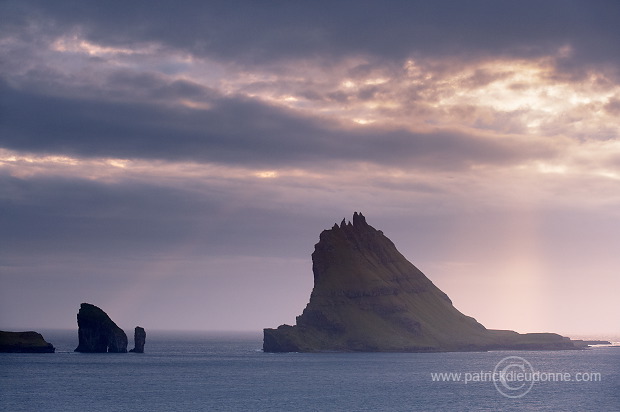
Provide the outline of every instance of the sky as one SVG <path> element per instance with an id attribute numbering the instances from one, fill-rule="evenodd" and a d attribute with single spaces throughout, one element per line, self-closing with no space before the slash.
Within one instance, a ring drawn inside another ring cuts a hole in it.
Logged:
<path id="1" fill-rule="evenodd" d="M 0 329 L 77 328 L 75 317 L 82 301 L 100 306 L 122 329 L 253 330 L 293 323 L 308 301 L 313 284 L 311 254 L 321 231 L 358 211 L 451 298 L 456 308 L 490 328 L 578 335 L 620 336 L 620 253 L 620 3 L 614 0 L 484 1 L 138 1 L 0 0 L 0 231 Z"/>

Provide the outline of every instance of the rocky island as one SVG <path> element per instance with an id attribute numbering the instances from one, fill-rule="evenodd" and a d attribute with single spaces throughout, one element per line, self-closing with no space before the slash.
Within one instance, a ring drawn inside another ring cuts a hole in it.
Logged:
<path id="1" fill-rule="evenodd" d="M 520 334 L 513 331 L 488 329 L 474 319 L 459 312 L 453 305 L 449 297 L 432 283 L 425 275 L 402 255 L 385 235 L 368 224 L 363 214 L 355 212 L 352 223 L 344 220 L 330 229 L 323 231 L 312 255 L 314 279 L 314 285 L 309 302 L 301 315 L 296 318 L 296 326 L 282 325 L 275 329 L 264 329 L 263 351 L 268 352 L 317 352 L 328 351 L 409 352 L 480 351 L 500 349 L 536 350 L 577 349 L 584 346 L 555 333 L 536 333 Z"/>
<path id="2" fill-rule="evenodd" d="M 128 340 L 124 331 L 113 322 L 105 312 L 96 306 L 86 303 L 82 303 L 77 316 L 79 345 L 74 352 L 99 353 L 127 353 L 127 348 Z"/>
<path id="3" fill-rule="evenodd" d="M 50 343 L 46 342 L 41 334 L 33 331 L 18 332 L 0 331 L 0 352 L 7 353 L 54 353 L 56 348 Z"/>
<path id="4" fill-rule="evenodd" d="M 129 351 L 129 352 L 136 353 L 144 353 L 144 348 L 146 337 L 146 333 L 144 328 L 137 326 L 136 325 L 134 332 L 134 348 Z"/>

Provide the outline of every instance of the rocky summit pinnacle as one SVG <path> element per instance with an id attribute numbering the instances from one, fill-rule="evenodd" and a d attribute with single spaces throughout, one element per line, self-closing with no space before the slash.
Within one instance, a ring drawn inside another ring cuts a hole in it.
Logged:
<path id="1" fill-rule="evenodd" d="M 362 214 L 355 212 L 352 221 L 335 224 L 331 229 L 323 231 L 312 255 L 314 279 L 314 285 L 309 302 L 301 315 L 296 318 L 296 326 L 282 325 L 275 329 L 264 329 L 263 351 L 268 352 L 376 351 L 422 352 L 427 351 L 467 351 L 497 349 L 577 349 L 576 345 L 569 339 L 553 333 L 519 334 L 512 331 L 487 329 L 473 318 L 459 312 L 445 293 L 438 288 L 417 268 L 403 256 L 383 233 L 369 225 Z"/>

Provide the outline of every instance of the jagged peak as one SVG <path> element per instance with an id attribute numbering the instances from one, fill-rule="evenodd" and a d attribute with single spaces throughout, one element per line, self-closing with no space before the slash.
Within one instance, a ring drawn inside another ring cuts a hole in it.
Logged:
<path id="1" fill-rule="evenodd" d="M 362 228 L 368 226 L 366 219 L 362 213 L 354 212 L 352 221 L 347 221 L 346 218 L 343 218 L 340 224 L 335 223 L 332 229 L 343 229 L 347 227 L 350 228 Z"/>
<path id="2" fill-rule="evenodd" d="M 362 226 L 367 226 L 366 218 L 364 217 L 362 213 L 354 212 L 353 217 L 353 226 L 357 227 Z"/>

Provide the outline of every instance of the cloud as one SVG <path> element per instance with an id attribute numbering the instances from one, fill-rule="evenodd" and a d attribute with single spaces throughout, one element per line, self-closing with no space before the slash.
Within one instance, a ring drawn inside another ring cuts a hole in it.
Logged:
<path id="1" fill-rule="evenodd" d="M 362 161 L 390 164 L 408 163 L 423 167 L 461 168 L 473 163 L 517 161 L 524 156 L 543 156 L 553 149 L 523 143 L 516 139 L 502 139 L 485 138 L 454 130 L 435 130 L 419 133 L 404 130 L 339 128 L 336 122 L 302 116 L 288 110 L 241 98 L 220 98 L 208 101 L 209 109 L 198 109 L 142 102 L 84 99 L 41 95 L 5 88 L 3 92 L 4 100 L 1 144 L 10 149 L 97 157 L 142 158 L 203 161 L 261 166 L 290 166 L 315 162 Z M 187 84 L 173 85 L 151 88 L 155 93 L 169 96 L 181 89 L 192 94 L 199 92 Z"/>
<path id="2" fill-rule="evenodd" d="M 616 1 L 571 1 L 521 2 L 517 3 L 444 1 L 431 3 L 398 1 L 388 5 L 369 1 L 355 1 L 299 3 L 269 3 L 243 2 L 232 7 L 226 2 L 187 1 L 172 5 L 166 2 L 107 2 L 105 6 L 84 2 L 59 1 L 53 4 L 43 1 L 7 1 L 2 9 L 12 23 L 4 30 L 15 30 L 18 26 L 45 25 L 50 33 L 58 33 L 62 30 L 78 31 L 89 40 L 107 47 L 133 47 L 137 44 L 157 43 L 198 56 L 207 56 L 249 65 L 269 65 L 275 62 L 299 59 L 320 55 L 329 60 L 346 56 L 369 55 L 384 59 L 403 61 L 410 57 L 429 56 L 458 56 L 463 59 L 494 55 L 529 58 L 547 55 L 567 44 L 574 51 L 563 60 L 566 70 L 579 70 L 594 65 L 616 64 L 620 46 L 614 40 L 618 34 L 617 24 L 620 8 Z"/>
<path id="3" fill-rule="evenodd" d="M 34 257 L 81 259 L 85 256 L 95 256 L 122 262 L 147 258 L 156 260 L 182 256 L 190 260 L 200 257 L 237 255 L 258 256 L 290 256 L 300 252 L 295 247 L 309 248 L 290 239 L 296 232 L 290 228 L 297 224 L 303 226 L 304 219 L 295 216 L 294 210 L 261 206 L 256 203 L 268 201 L 256 179 L 237 180 L 236 184 L 225 186 L 223 181 L 199 182 L 187 179 L 179 186 L 170 182 L 160 183 L 155 180 L 129 181 L 110 183 L 75 178 L 38 176 L 22 179 L 2 174 L 0 178 L 2 193 L 0 200 L 3 252 L 5 262 L 15 258 L 25 262 Z"/>
<path id="4" fill-rule="evenodd" d="M 242 99 L 221 99 L 211 102 L 214 108 L 207 110 L 153 104 L 95 99 L 84 99 L 39 95 L 5 88 L 3 92 L 4 100 L 1 144 L 9 148 L 46 152 L 59 152 L 89 156 L 166 158 L 171 159 L 206 159 L 214 161 L 249 162 L 265 163 L 298 160 L 312 154 L 312 142 L 321 139 L 322 135 L 334 133 L 320 127 L 313 122 L 271 107 Z M 154 93 L 171 93 L 172 86 L 166 91 L 154 91 Z"/>
<path id="5" fill-rule="evenodd" d="M 452 170 L 491 165 L 509 166 L 556 158 L 565 138 L 606 140 L 619 131 L 611 119 L 620 88 L 602 66 L 577 83 L 556 70 L 559 64 L 577 53 L 576 46 L 554 41 L 542 53 L 519 52 L 515 42 L 543 45 L 562 34 L 560 23 L 542 24 L 551 11 L 549 4 L 541 5 L 522 37 L 516 36 L 514 22 L 499 31 L 492 29 L 508 18 L 533 13 L 522 6 L 495 4 L 480 13 L 481 2 L 466 7 L 458 2 L 449 5 L 459 14 L 445 13 L 445 7 L 404 2 L 376 11 L 378 17 L 387 14 L 396 21 L 384 32 L 385 19 L 372 18 L 363 33 L 356 24 L 378 5 L 366 4 L 311 7 L 297 4 L 281 6 L 249 4 L 243 11 L 217 3 L 185 3 L 172 11 L 165 5 L 142 9 L 138 2 L 120 9 L 114 1 L 101 8 L 61 2 L 53 9 L 43 2 L 6 2 L 3 7 L 25 25 L 9 25 L 2 48 L 11 57 L 2 84 L 2 145 L 12 150 L 96 157 L 164 159 L 251 165 L 267 169 L 274 167 L 322 167 L 354 162 Z M 559 9 L 567 22 L 577 19 L 584 28 L 594 25 L 582 16 L 583 2 Z M 604 11 L 613 14 L 613 5 L 600 4 L 587 9 L 594 20 Z M 465 52 L 444 54 L 441 45 L 449 39 Z M 594 33 L 604 37 L 610 29 L 605 18 Z M 393 35 L 396 30 L 405 41 L 377 45 Z M 285 45 L 294 40 L 312 42 L 292 48 Z M 214 19 L 214 25 L 193 26 L 203 19 Z M 476 31 L 493 30 L 494 36 L 479 37 Z M 428 42 L 419 41 L 418 34 L 433 33 Z M 378 38 L 363 42 L 367 32 Z M 319 23 L 311 16 L 328 16 Z M 186 38 L 186 28 L 196 40 Z M 225 39 L 232 29 L 237 35 Z M 296 29 L 296 37 L 285 35 Z"/>

